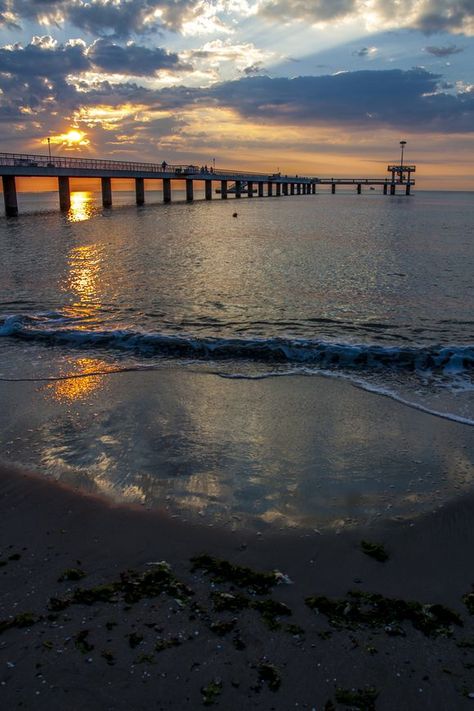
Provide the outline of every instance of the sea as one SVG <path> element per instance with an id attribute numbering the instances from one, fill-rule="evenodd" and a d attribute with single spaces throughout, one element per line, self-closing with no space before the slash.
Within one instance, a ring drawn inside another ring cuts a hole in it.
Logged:
<path id="1" fill-rule="evenodd" d="M 348 192 L 304 196 L 204 201 L 202 193 L 189 205 L 177 189 L 172 203 L 164 206 L 160 192 L 147 191 L 145 206 L 135 207 L 133 193 L 115 191 L 113 208 L 103 209 L 97 192 L 73 192 L 70 212 L 59 213 L 56 193 L 20 193 L 18 218 L 0 218 L 0 390 L 4 404 L 0 416 L 1 457 L 102 495 L 152 508 L 161 508 L 180 518 L 201 518 L 209 525 L 341 526 L 382 515 L 413 516 L 473 486 L 474 466 L 468 451 L 474 432 L 474 194 L 418 191 L 410 197 Z M 377 468 L 371 458 L 376 444 L 364 447 L 357 441 L 357 423 L 365 421 L 365 442 L 371 429 L 366 406 L 349 413 L 332 408 L 327 417 L 352 422 L 352 436 L 331 432 L 333 447 L 329 455 L 320 440 L 324 411 L 317 395 L 317 382 L 350 384 L 352 390 L 395 401 L 399 419 L 422 413 L 440 426 L 458 427 L 459 449 L 465 456 L 457 468 L 447 463 L 448 444 L 428 469 L 422 457 L 438 446 L 441 435 L 425 443 L 423 452 L 415 455 L 407 432 L 404 446 L 390 444 L 391 466 L 380 461 L 380 441 L 394 426 L 390 421 L 372 423 L 379 439 Z M 354 455 L 340 456 L 341 440 L 353 438 Z"/>

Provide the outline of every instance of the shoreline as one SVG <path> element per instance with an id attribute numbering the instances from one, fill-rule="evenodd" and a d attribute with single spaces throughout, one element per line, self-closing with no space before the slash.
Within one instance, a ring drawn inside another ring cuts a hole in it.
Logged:
<path id="1" fill-rule="evenodd" d="M 344 690 L 359 689 L 367 695 L 375 686 L 377 700 L 359 708 L 390 710 L 423 706 L 430 709 L 469 708 L 474 657 L 474 621 L 461 597 L 471 591 L 474 536 L 474 495 L 468 495 L 410 523 L 392 523 L 335 534 L 229 532 L 180 521 L 164 514 L 115 505 L 42 479 L 29 471 L 0 466 L 0 488 L 2 560 L 1 620 L 27 612 L 41 617 L 34 625 L 7 629 L 0 636 L 1 655 L 5 661 L 0 677 L 0 698 L 9 709 L 22 702 L 24 708 L 148 709 L 201 708 L 210 693 L 219 708 L 323 708 L 330 699 L 337 709 L 348 708 L 335 698 Z M 440 604 L 460 616 L 463 626 L 450 625 L 438 635 L 424 634 L 407 619 L 399 623 L 400 635 L 387 634 L 386 625 L 333 625 L 324 614 L 315 614 L 303 601 L 310 595 L 343 600 L 351 588 L 389 598 Z M 47 600 L 69 599 L 77 588 L 93 590 L 120 579 L 120 573 L 132 569 L 142 576 L 154 568 L 148 563 L 167 560 L 176 579 L 192 589 L 192 597 L 183 601 L 163 591 L 127 605 L 119 592 L 114 600 L 72 605 L 53 613 Z M 279 570 L 293 582 L 275 586 L 263 596 L 231 583 L 213 583 L 202 570 L 192 571 L 191 557 L 204 553 L 256 571 Z M 274 630 L 253 607 L 216 612 L 212 594 L 221 593 L 254 601 L 271 600 L 288 607 L 293 615 L 276 615 Z M 361 552 L 360 541 L 367 537 L 384 546 L 390 558 L 382 564 Z M 75 568 L 87 573 L 80 581 L 57 582 L 62 573 Z"/>

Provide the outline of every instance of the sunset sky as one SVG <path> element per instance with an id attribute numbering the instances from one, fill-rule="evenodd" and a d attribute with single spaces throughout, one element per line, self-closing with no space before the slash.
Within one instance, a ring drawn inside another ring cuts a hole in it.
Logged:
<path id="1" fill-rule="evenodd" d="M 397 159 L 400 138 L 408 141 L 406 159 L 418 165 L 418 185 L 424 188 L 473 189 L 474 123 L 474 0 L 90 0 L 0 0 L 1 42 L 0 55 L 1 151 L 46 153 L 48 135 L 54 152 L 173 163 L 189 162 L 227 167 L 322 176 L 371 176 L 385 174 L 387 162 Z"/>

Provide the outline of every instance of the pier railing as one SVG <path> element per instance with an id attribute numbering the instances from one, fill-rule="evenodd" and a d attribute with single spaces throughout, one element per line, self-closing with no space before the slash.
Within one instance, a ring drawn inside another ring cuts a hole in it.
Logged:
<path id="1" fill-rule="evenodd" d="M 237 179 L 251 176 L 256 178 L 277 180 L 282 178 L 300 180 L 312 180 L 306 176 L 283 176 L 279 173 L 270 174 L 263 172 L 241 171 L 233 169 L 217 169 L 212 167 L 187 164 L 150 163 L 146 162 L 124 161 L 65 156 L 55 156 L 20 153 L 12 153 L 0 152 L 0 166 L 27 168 L 46 168 L 75 169 L 99 171 L 121 171 L 141 173 L 157 173 L 158 175 L 174 173 L 176 176 L 197 175 L 197 174 L 223 176 Z"/>

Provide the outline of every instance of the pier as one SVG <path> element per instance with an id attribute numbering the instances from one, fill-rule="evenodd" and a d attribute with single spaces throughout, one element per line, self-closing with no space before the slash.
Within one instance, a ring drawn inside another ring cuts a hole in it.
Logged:
<path id="1" fill-rule="evenodd" d="M 30 154 L 0 153 L 0 173 L 2 178 L 5 212 L 7 217 L 18 216 L 18 206 L 16 184 L 16 177 L 57 177 L 59 206 L 62 211 L 69 211 L 71 204 L 70 178 L 99 178 L 101 182 L 102 202 L 104 209 L 113 205 L 112 179 L 133 179 L 135 183 L 136 204 L 140 206 L 145 204 L 145 180 L 161 181 L 163 203 L 169 203 L 172 199 L 172 181 L 185 181 L 186 202 L 192 202 L 194 198 L 194 182 L 203 181 L 205 185 L 205 200 L 212 200 L 214 187 L 221 200 L 231 196 L 238 200 L 244 195 L 248 198 L 305 195 L 315 195 L 319 185 L 330 185 L 334 195 L 338 186 L 355 186 L 358 195 L 362 193 L 362 187 L 382 187 L 383 194 L 395 195 L 397 186 L 402 186 L 405 195 L 410 195 L 414 182 L 412 175 L 416 170 L 416 166 L 388 165 L 389 178 L 330 178 L 290 176 L 277 173 L 273 174 L 210 168 L 191 165 L 175 165 L 107 160 L 72 157 L 54 157 Z"/>

